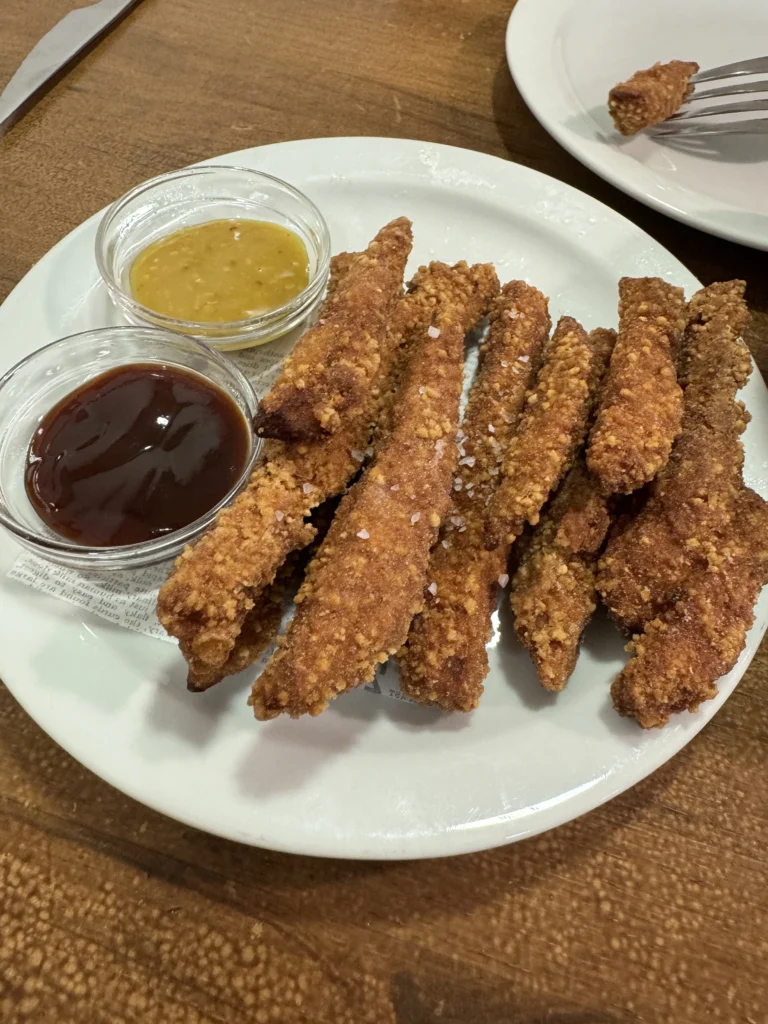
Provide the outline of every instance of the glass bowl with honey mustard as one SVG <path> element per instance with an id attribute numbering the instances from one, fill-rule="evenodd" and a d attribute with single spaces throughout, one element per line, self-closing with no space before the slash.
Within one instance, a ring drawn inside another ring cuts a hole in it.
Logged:
<path id="1" fill-rule="evenodd" d="M 48 561 L 80 570 L 134 569 L 159 563 L 180 553 L 185 545 L 197 539 L 248 481 L 262 446 L 252 424 L 259 405 L 250 382 L 230 359 L 194 338 L 149 327 L 118 326 L 89 331 L 57 340 L 29 354 L 0 378 L 0 524 L 25 548 Z"/>
<path id="2" fill-rule="evenodd" d="M 292 185 L 270 175 L 246 168 L 214 165 L 202 165 L 158 176 L 136 187 L 107 209 L 97 232 L 96 249 L 97 267 L 115 305 L 130 323 L 158 327 L 197 338 L 222 351 L 248 348 L 281 337 L 307 320 L 322 300 L 330 268 L 330 238 L 327 223 L 313 202 Z"/>

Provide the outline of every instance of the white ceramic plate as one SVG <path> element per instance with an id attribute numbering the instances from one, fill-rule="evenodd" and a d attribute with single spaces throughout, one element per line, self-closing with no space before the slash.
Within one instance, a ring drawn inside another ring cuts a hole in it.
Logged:
<path id="1" fill-rule="evenodd" d="M 98 775 L 144 804 L 195 827 L 251 844 L 307 854 L 383 859 L 454 854 L 498 845 L 559 825 L 630 787 L 675 754 L 711 717 L 739 680 L 765 631 L 768 602 L 762 603 L 745 652 L 715 699 L 695 714 L 680 716 L 665 730 L 647 734 L 612 711 L 608 685 L 623 661 L 621 638 L 605 620 L 594 623 L 568 690 L 557 698 L 543 694 L 504 614 L 491 646 L 491 674 L 478 712 L 448 716 L 359 690 L 342 696 L 319 718 L 256 723 L 246 705 L 247 677 L 230 680 L 201 696 L 186 693 L 184 664 L 173 645 L 131 633 L 3 577 L 19 549 L 3 535 L 0 539 L 0 674 L 22 705 L 55 740 Z M 698 285 L 684 267 L 635 226 L 585 195 L 525 168 L 477 153 L 410 141 L 362 138 L 292 142 L 228 155 L 220 161 L 250 166 L 288 179 L 309 194 L 329 220 L 334 250 L 360 248 L 386 220 L 403 213 L 414 221 L 415 246 L 410 269 L 431 258 L 494 261 L 502 279 L 525 277 L 550 294 L 553 317 L 568 311 L 590 327 L 615 324 L 618 276 L 658 274 L 691 290 Z M 98 216 L 77 228 L 41 260 L 0 308 L 0 371 L 34 348 L 68 332 L 104 324 L 114 316 L 98 279 L 92 252 Z M 767 480 L 768 403 L 764 385 L 756 373 L 744 395 L 754 417 L 747 435 L 747 474 L 754 484 Z M 391 667 L 381 680 L 385 692 L 393 680 Z"/>
<path id="2" fill-rule="evenodd" d="M 645 133 L 630 139 L 622 138 L 614 129 L 606 106 L 609 89 L 638 70 L 669 59 L 694 60 L 704 69 L 768 53 L 768 3 L 757 0 L 643 0 L 518 0 L 508 24 L 506 46 L 508 63 L 519 91 L 544 128 L 580 161 L 614 185 L 661 212 L 716 235 L 761 249 L 768 249 L 768 135 L 706 137 L 696 140 L 653 139 Z"/>

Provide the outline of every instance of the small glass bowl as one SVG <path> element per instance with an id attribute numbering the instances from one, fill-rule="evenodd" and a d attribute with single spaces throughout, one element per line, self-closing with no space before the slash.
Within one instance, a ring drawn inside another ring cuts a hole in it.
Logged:
<path id="1" fill-rule="evenodd" d="M 21 360 L 0 379 L 0 523 L 29 551 L 56 564 L 86 570 L 130 569 L 147 566 L 171 558 L 202 533 L 222 507 L 232 500 L 248 479 L 262 445 L 251 425 L 259 404 L 249 380 L 226 358 L 196 339 L 155 329 L 125 326 L 105 328 L 69 336 L 49 344 Z M 250 430 L 250 446 L 247 461 L 237 483 L 223 499 L 204 516 L 180 530 L 146 542 L 112 547 L 88 547 L 63 539 L 41 520 L 26 493 L 25 476 L 30 441 L 44 416 L 67 395 L 92 378 L 115 367 L 134 363 L 157 363 L 192 370 L 224 391 L 239 407 Z"/>
<path id="2" fill-rule="evenodd" d="M 234 350 L 262 344 L 288 333 L 309 317 L 323 298 L 330 266 L 330 235 L 326 222 L 315 204 L 291 185 L 265 173 L 238 167 L 207 165 L 172 172 L 144 182 L 113 204 L 104 215 L 97 233 L 95 253 L 98 269 L 114 303 L 130 323 L 160 327 L 195 337 L 220 350 Z M 273 222 L 296 232 L 305 244 L 309 259 L 309 284 L 298 296 L 275 310 L 243 320 L 221 323 L 207 323 L 181 320 L 158 313 L 139 303 L 131 294 L 129 279 L 131 266 L 139 252 L 158 239 L 183 228 L 218 219 L 255 219 Z"/>

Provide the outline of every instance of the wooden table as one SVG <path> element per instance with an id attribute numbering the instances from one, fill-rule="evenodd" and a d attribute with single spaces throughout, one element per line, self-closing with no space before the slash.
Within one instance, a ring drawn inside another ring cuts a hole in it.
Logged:
<path id="1" fill-rule="evenodd" d="M 668 765 L 623 797 L 554 833 L 488 853 L 439 862 L 364 864 L 321 861 L 262 852 L 210 837 L 151 813 L 91 775 L 47 738 L 0 687 L 0 1021 L 33 1024 L 295 1022 L 510 1024 L 606 1024 L 615 1022 L 764 1024 L 768 1019 L 768 702 L 768 647 L 764 645 L 740 686 L 710 726 Z M 768 257 L 706 236 L 652 212 L 611 188 L 569 157 L 531 117 L 511 82 L 502 51 L 509 0 L 145 0 L 0 142 L 0 299 L 56 241 L 95 211 L 144 178 L 217 153 L 286 139 L 338 135 L 404 136 L 477 149 L 536 168 L 596 196 L 637 222 L 685 262 L 702 281 L 744 276 L 756 315 L 750 341 L 757 362 L 768 371 Z M 2 0 L 0 11 L 0 86 L 30 47 L 77 0 Z"/>

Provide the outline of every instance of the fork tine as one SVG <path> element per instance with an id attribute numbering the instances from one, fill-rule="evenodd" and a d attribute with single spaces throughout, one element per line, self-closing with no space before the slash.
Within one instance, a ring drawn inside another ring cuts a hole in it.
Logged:
<path id="1" fill-rule="evenodd" d="M 727 78 L 768 72 L 768 57 L 761 57 L 724 65 L 711 69 L 699 72 L 690 79 L 694 84 L 722 78 Z"/>
<path id="2" fill-rule="evenodd" d="M 730 113 L 743 113 L 749 111 L 768 111 L 768 98 L 716 104 L 702 107 L 690 107 L 671 116 L 664 123 L 678 122 L 708 116 Z"/>
<path id="3" fill-rule="evenodd" d="M 768 80 L 763 79 L 755 82 L 734 83 L 722 86 L 706 88 L 696 87 L 684 102 L 683 107 L 696 102 L 721 96 L 734 96 L 756 92 L 768 92 Z"/>
<path id="4" fill-rule="evenodd" d="M 665 136 L 674 137 L 685 137 L 709 135 L 734 134 L 759 134 L 768 133 L 768 118 L 751 118 L 738 121 L 701 124 L 697 123 L 673 122 L 667 121 L 648 132 L 653 138 Z"/>

